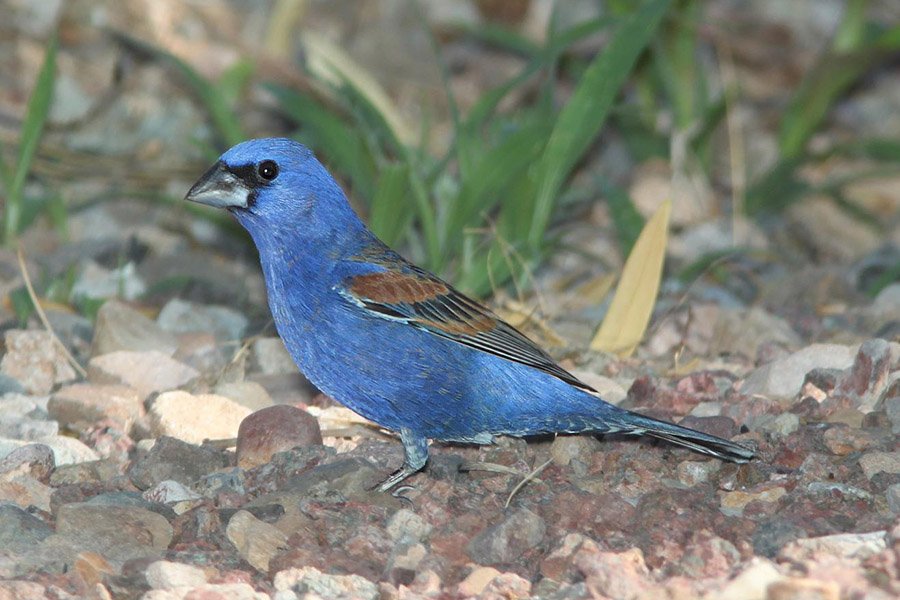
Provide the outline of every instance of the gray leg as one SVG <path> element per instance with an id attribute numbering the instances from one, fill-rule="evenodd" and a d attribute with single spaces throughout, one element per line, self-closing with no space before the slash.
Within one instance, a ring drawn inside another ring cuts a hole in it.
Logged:
<path id="1" fill-rule="evenodd" d="M 428 458 L 428 442 L 426 438 L 418 435 L 406 428 L 401 428 L 400 433 L 401 437 L 401 441 L 404 447 L 405 457 L 403 466 L 378 485 L 378 490 L 385 493 L 408 477 L 416 473 L 424 467 Z"/>

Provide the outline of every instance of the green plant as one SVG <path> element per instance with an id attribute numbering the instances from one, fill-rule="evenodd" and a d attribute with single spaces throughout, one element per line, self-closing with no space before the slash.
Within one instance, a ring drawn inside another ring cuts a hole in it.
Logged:
<path id="1" fill-rule="evenodd" d="M 26 115 L 20 131 L 17 160 L 13 170 L 4 165 L 0 166 L 0 176 L 5 190 L 6 200 L 3 216 L 2 238 L 5 245 L 12 244 L 20 232 L 51 199 L 26 199 L 24 189 L 48 115 L 54 88 L 58 41 L 55 35 L 50 41 L 44 60 L 28 103 Z"/>

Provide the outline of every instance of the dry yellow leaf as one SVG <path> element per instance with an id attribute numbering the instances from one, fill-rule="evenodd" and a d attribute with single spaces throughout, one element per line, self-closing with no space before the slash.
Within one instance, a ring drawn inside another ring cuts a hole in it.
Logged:
<path id="1" fill-rule="evenodd" d="M 650 319 L 659 288 L 667 243 L 668 227 L 672 203 L 666 199 L 644 226 L 625 264 L 622 275 L 606 317 L 591 343 L 590 349 L 614 353 L 624 357 L 631 355 L 643 337 Z"/>

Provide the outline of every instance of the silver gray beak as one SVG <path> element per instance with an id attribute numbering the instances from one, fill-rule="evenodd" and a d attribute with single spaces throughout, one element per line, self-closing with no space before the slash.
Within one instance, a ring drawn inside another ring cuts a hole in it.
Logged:
<path id="1" fill-rule="evenodd" d="M 222 161 L 218 161 L 191 187 L 184 199 L 218 208 L 247 208 L 251 191 L 247 185 L 236 175 L 230 171 Z"/>

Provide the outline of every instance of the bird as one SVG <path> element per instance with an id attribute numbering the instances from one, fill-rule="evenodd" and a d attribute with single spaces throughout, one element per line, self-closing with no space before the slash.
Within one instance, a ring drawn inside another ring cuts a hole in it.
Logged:
<path id="1" fill-rule="evenodd" d="M 377 238 L 356 213 L 338 183 L 307 147 L 289 138 L 263 138 L 244 141 L 225 151 L 188 191 L 186 200 L 227 210 L 249 234 L 258 251 L 269 306 L 277 331 L 297 366 L 319 390 L 377 425 L 398 434 L 404 450 L 403 465 L 375 487 L 385 493 L 425 467 L 429 456 L 429 441 L 483 445 L 492 444 L 497 436 L 527 437 L 549 434 L 619 434 L 652 436 L 727 461 L 742 463 L 753 459 L 755 451 L 735 442 L 633 412 L 605 402 L 597 391 L 560 366 L 546 351 L 483 304 L 463 294 L 447 282 L 408 261 Z"/>

